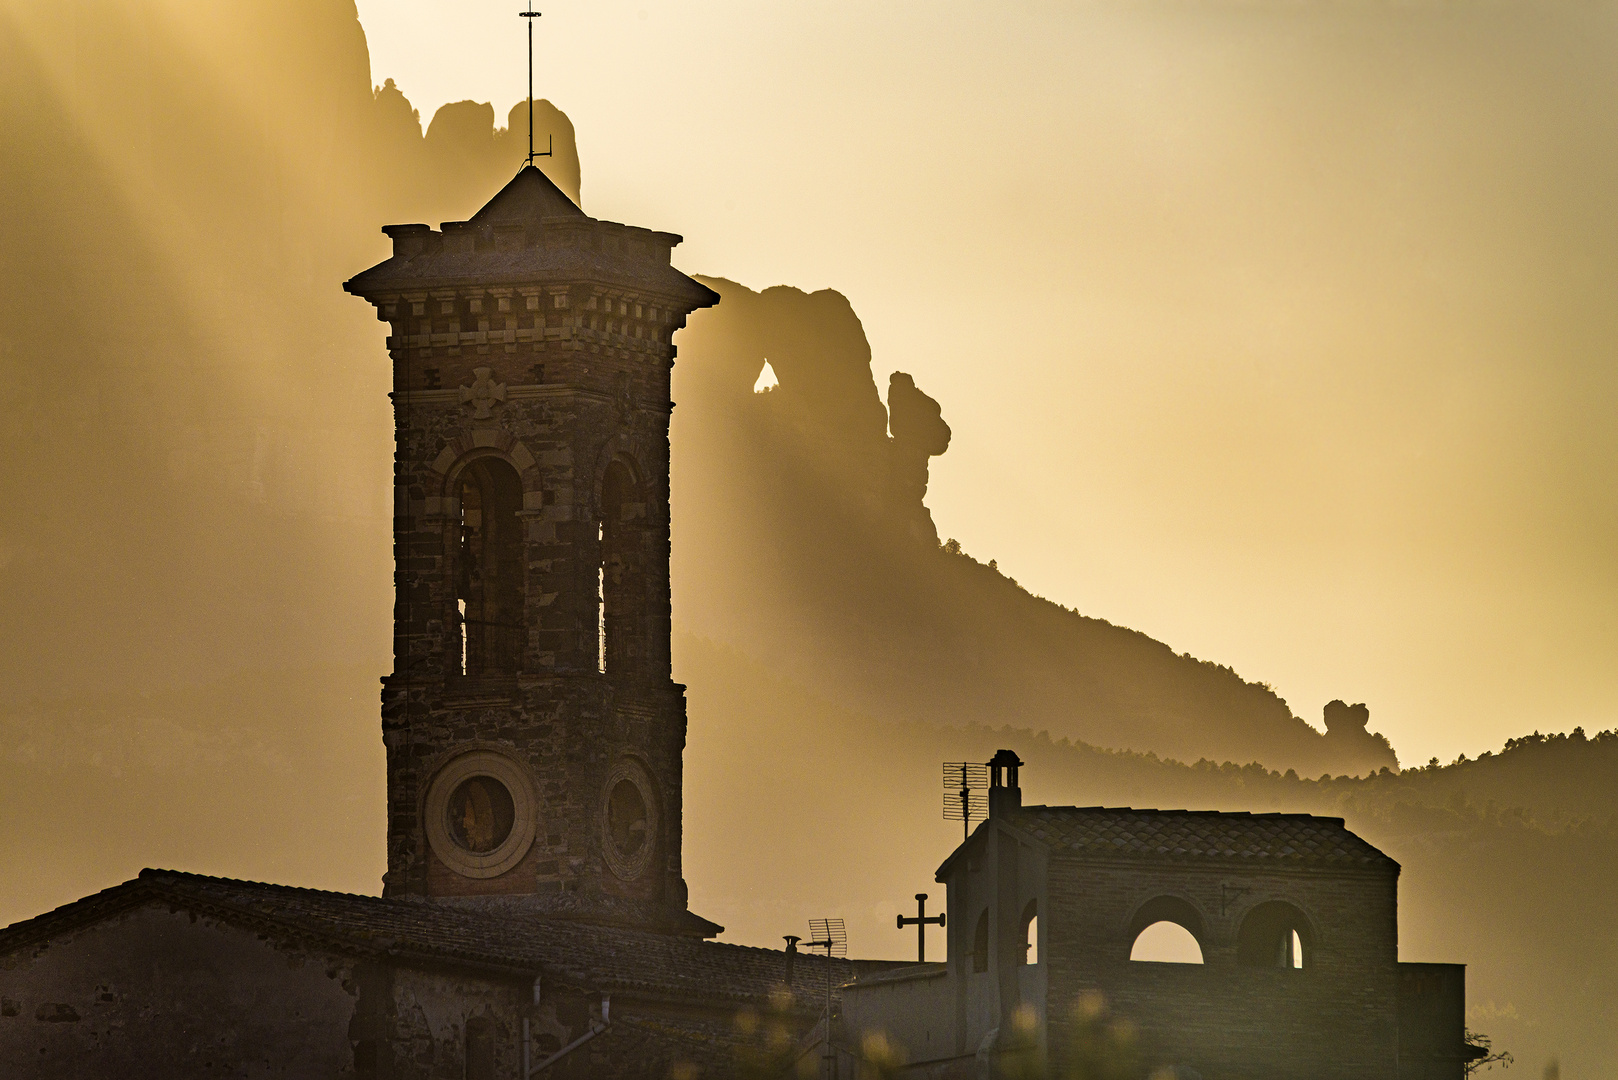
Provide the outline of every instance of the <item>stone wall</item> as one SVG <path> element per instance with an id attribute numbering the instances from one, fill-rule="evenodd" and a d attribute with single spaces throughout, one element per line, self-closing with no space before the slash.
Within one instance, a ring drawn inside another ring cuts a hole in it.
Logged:
<path id="1" fill-rule="evenodd" d="M 0 959 L 0 1074 L 11 1080 L 54 1080 L 65 1076 L 131 1078 L 224 1075 L 243 1077 L 300 1075 L 337 1077 L 355 1075 L 348 1025 L 361 989 L 353 965 L 340 958 L 155 903 L 131 909 Z"/>
<path id="2" fill-rule="evenodd" d="M 496 216 L 443 227 L 393 226 L 396 257 L 350 282 L 391 326 L 395 413 L 395 671 L 383 682 L 382 713 L 389 773 L 388 895 L 526 898 L 532 910 L 603 915 L 644 925 L 674 927 L 687 904 L 681 864 L 682 762 L 686 725 L 683 689 L 670 680 L 669 443 L 671 340 L 692 305 L 711 295 L 668 267 L 672 236 L 582 218 L 534 170 L 526 170 L 485 209 Z M 504 780 L 533 834 L 532 845 L 486 873 L 437 844 L 425 813 L 440 769 L 472 750 L 504 755 L 517 770 Z M 453 288 L 420 279 L 420 258 L 445 258 Z M 628 824 L 611 820 L 614 791 L 632 786 Z M 511 479 L 494 500 L 483 483 L 497 474 Z M 509 552 L 491 546 L 497 530 L 514 538 Z"/>
<path id="3" fill-rule="evenodd" d="M 538 1004 L 527 976 L 350 957 L 329 948 L 199 915 L 158 901 L 117 912 L 0 957 L 0 1075 L 9 1080 L 52 1080 L 66 1076 L 128 1080 L 206 1075 L 352 1077 L 374 1080 L 491 1080 L 520 1074 L 523 1019 L 529 1020 L 532 1060 L 537 1063 L 600 1025 L 602 997 L 558 983 L 543 985 Z M 756 1012 L 723 1002 L 722 987 L 706 987 L 683 1001 L 626 998 L 612 1003 L 610 1027 L 560 1060 L 551 1076 L 662 1079 L 689 1067 L 708 1077 L 729 1075 L 753 1044 L 768 1052 L 771 1033 Z M 794 1043 L 808 1022 L 799 1008 L 770 1020 Z"/>

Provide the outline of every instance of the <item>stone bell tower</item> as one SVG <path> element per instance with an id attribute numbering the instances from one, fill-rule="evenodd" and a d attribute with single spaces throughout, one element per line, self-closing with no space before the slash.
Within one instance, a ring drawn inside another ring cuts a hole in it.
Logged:
<path id="1" fill-rule="evenodd" d="M 372 303 L 391 330 L 396 427 L 394 672 L 383 681 L 382 722 L 388 762 L 388 894 L 509 905 L 515 909 L 701 936 L 721 929 L 688 912 L 681 864 L 682 760 L 686 723 L 683 687 L 670 681 L 669 430 L 673 336 L 691 311 L 717 303 L 719 296 L 669 265 L 678 236 L 589 218 L 538 169 L 528 165 L 468 222 L 387 226 L 394 256 L 345 283 L 346 290 Z"/>

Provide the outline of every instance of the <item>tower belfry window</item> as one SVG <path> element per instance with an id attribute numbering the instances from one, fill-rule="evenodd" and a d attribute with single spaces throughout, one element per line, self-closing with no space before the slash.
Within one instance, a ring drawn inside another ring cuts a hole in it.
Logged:
<path id="1" fill-rule="evenodd" d="M 597 547 L 603 554 L 597 566 L 596 597 L 597 623 L 596 651 L 597 655 L 597 671 L 604 674 L 607 669 L 607 619 L 606 586 L 605 531 L 604 522 L 597 522 Z"/>
<path id="2" fill-rule="evenodd" d="M 524 636 L 522 616 L 523 576 L 520 524 L 521 482 L 512 466 L 495 458 L 482 458 L 468 466 L 459 479 L 459 535 L 456 550 L 456 597 L 458 669 L 462 675 L 507 675 L 518 671 Z"/>
<path id="3" fill-rule="evenodd" d="M 619 674 L 635 669 L 644 652 L 642 616 L 644 612 L 646 583 L 643 568 L 644 506 L 638 501 L 633 473 L 625 463 L 615 460 L 608 468 L 603 479 L 598 530 L 600 558 L 598 565 L 598 670 L 608 674 Z"/>

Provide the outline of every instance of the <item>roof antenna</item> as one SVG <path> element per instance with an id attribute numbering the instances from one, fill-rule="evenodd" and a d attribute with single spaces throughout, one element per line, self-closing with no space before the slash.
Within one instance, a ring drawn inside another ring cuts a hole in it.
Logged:
<path id="1" fill-rule="evenodd" d="M 983 789 L 989 785 L 988 765 L 966 762 L 953 762 L 943 764 L 943 781 L 946 791 L 943 804 L 944 820 L 960 820 L 963 824 L 963 842 L 969 837 L 971 820 L 987 817 L 988 801 Z"/>
<path id="2" fill-rule="evenodd" d="M 835 1048 L 832 1039 L 832 958 L 847 956 L 847 939 L 845 926 L 843 918 L 809 919 L 811 938 L 804 945 L 808 948 L 824 948 L 826 953 L 826 960 L 825 1065 L 826 1080 L 835 1080 L 838 1073 Z"/>
<path id="3" fill-rule="evenodd" d="M 553 156 L 553 135 L 548 135 L 548 147 L 546 152 L 536 152 L 534 148 L 533 121 L 533 19 L 540 17 L 542 13 L 534 11 L 532 7 L 533 0 L 528 0 L 527 10 L 519 12 L 519 16 L 529 20 L 527 24 L 528 64 L 528 151 L 525 166 L 532 166 L 535 158 Z"/>

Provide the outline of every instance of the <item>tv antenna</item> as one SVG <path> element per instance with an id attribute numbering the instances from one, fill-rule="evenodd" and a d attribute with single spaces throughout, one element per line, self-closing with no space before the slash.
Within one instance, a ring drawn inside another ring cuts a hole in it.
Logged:
<path id="1" fill-rule="evenodd" d="M 533 20 L 543 15 L 532 8 L 532 0 L 528 0 L 527 9 L 519 12 L 519 16 L 527 20 L 528 72 L 528 152 L 525 165 L 532 166 L 535 158 L 553 156 L 553 135 L 548 135 L 548 147 L 546 152 L 536 152 L 534 148 L 533 120 Z"/>
<path id="2" fill-rule="evenodd" d="M 826 969 L 825 1050 L 826 1074 L 827 1080 L 835 1080 L 836 1074 L 835 1052 L 832 1041 L 832 966 L 830 961 L 834 957 L 847 957 L 847 938 L 843 918 L 809 919 L 810 940 L 803 943 L 806 948 L 818 948 L 826 950 Z"/>
<path id="3" fill-rule="evenodd" d="M 946 791 L 943 804 L 943 816 L 945 820 L 960 820 L 963 824 L 963 843 L 969 834 L 971 821 L 986 818 L 988 810 L 986 789 L 988 785 L 988 768 L 986 764 L 957 762 L 943 764 L 943 781 Z"/>

